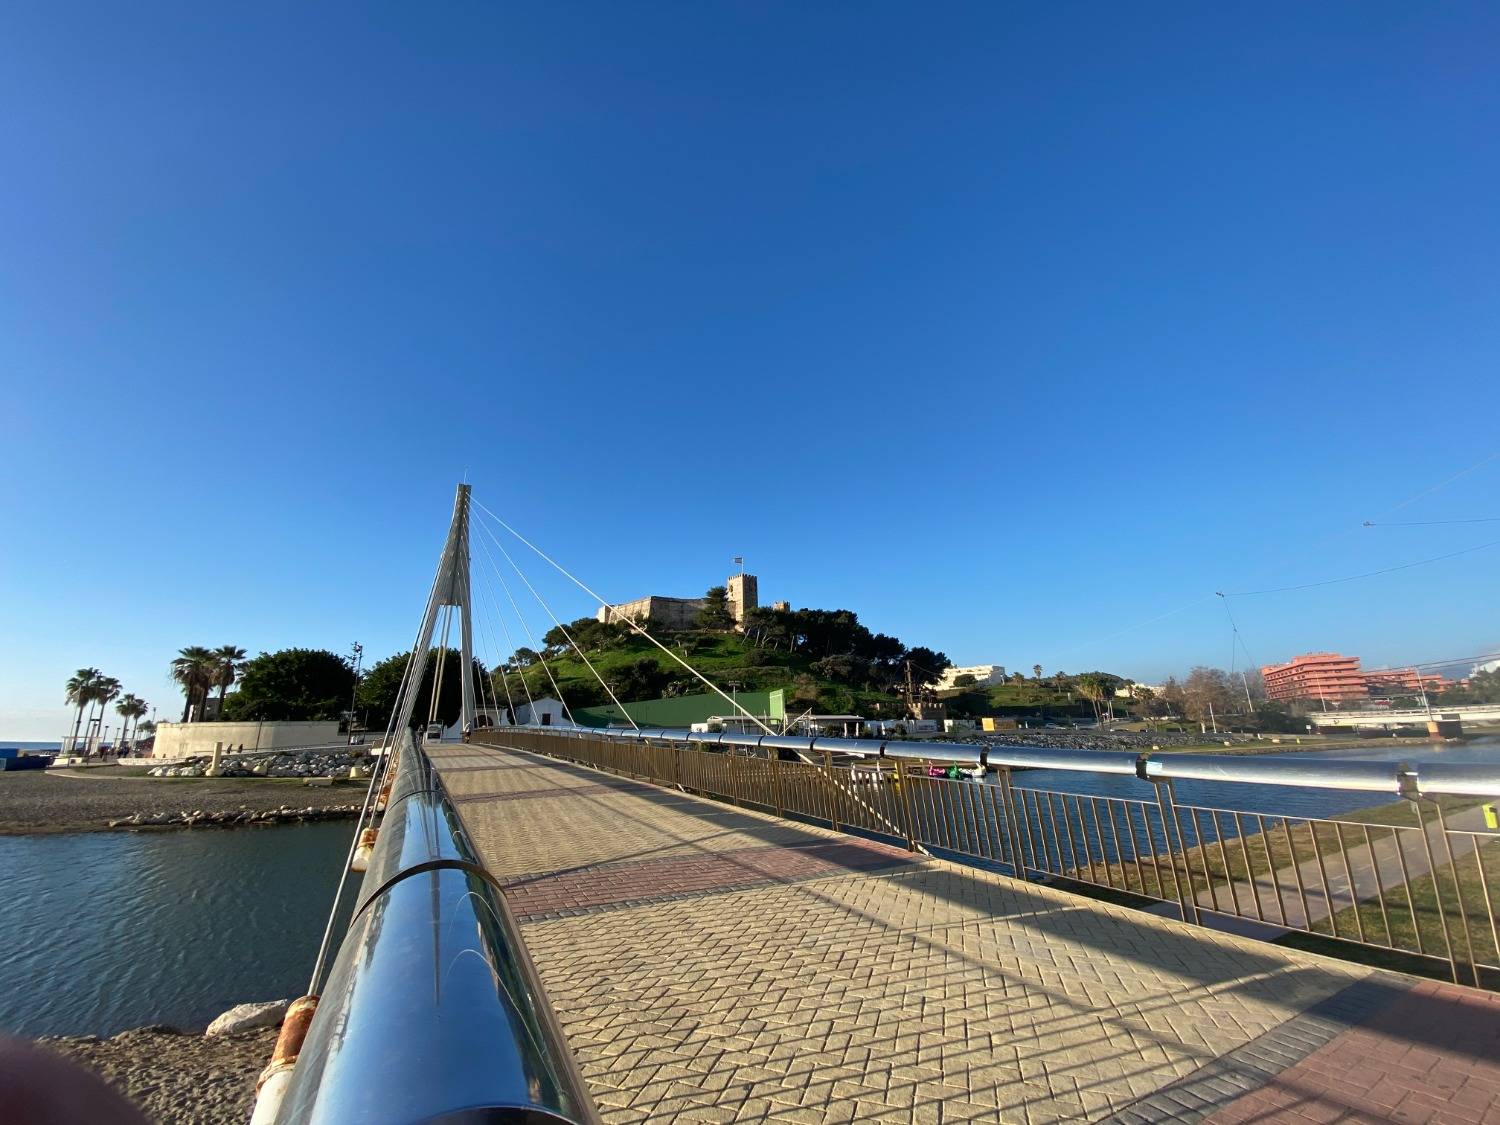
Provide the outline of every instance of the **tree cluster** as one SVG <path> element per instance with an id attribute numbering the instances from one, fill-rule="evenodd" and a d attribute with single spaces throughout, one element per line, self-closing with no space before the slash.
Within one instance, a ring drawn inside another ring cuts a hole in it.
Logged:
<path id="1" fill-rule="evenodd" d="M 354 672 L 348 658 L 326 650 L 292 648 L 258 655 L 239 669 L 239 688 L 223 701 L 221 718 L 238 721 L 316 721 L 337 720 L 348 709 L 355 684 Z"/>
<path id="2" fill-rule="evenodd" d="M 937 682 L 951 662 L 945 654 L 923 646 L 908 647 L 895 637 L 870 631 L 851 610 L 787 609 L 758 608 L 748 613 L 744 633 L 752 644 L 814 657 L 813 671 L 820 676 L 854 687 L 872 690 L 888 690 L 904 683 L 909 661 L 914 685 L 923 686 Z"/>

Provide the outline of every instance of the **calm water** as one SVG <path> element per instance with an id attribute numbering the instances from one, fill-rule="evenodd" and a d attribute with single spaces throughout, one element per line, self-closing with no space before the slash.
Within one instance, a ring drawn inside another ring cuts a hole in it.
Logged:
<path id="1" fill-rule="evenodd" d="M 1178 803 L 1300 817 L 1328 817 L 1396 800 L 1394 791 L 1389 796 L 1359 791 L 1307 789 L 1184 780 L 1173 783 Z M 1381 761 L 1439 760 L 1443 762 L 1500 764 L 1500 737 L 1490 736 L 1452 744 L 1403 739 L 1385 747 L 1293 753 L 1276 757 Z M 1151 784 L 1131 777 L 1083 774 L 1056 770 L 1034 770 L 1015 774 L 1017 786 L 1094 795 L 1154 800 Z"/>
<path id="2" fill-rule="evenodd" d="M 352 821 L 255 829 L 0 837 L 0 863 L 5 901 L 0 913 L 0 1030 L 26 1034 L 109 1033 L 154 1023 L 183 1027 L 201 1026 L 226 1008 L 244 1001 L 297 997 L 305 988 L 353 829 Z"/>

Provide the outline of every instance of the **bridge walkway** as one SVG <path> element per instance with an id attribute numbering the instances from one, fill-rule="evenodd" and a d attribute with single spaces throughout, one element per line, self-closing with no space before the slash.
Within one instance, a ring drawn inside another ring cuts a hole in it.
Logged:
<path id="1" fill-rule="evenodd" d="M 517 750 L 470 745 L 429 748 L 488 871 L 501 882 L 604 1120 L 927 1122 L 1385 1120 L 1500 1123 L 1500 997 L 1264 945 Z"/>

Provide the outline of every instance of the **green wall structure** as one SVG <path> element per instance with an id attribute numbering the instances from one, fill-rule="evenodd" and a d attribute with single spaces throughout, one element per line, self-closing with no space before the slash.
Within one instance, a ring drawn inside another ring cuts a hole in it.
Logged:
<path id="1" fill-rule="evenodd" d="M 686 729 L 695 723 L 706 722 L 710 717 L 738 714 L 723 697 L 713 693 L 699 694 L 628 703 L 621 708 L 614 705 L 572 709 L 573 718 L 581 725 L 604 727 L 612 725 L 629 726 L 624 711 L 641 727 L 681 728 Z M 738 692 L 733 697 L 741 707 L 756 717 L 786 721 L 785 689 L 776 689 L 768 692 Z"/>

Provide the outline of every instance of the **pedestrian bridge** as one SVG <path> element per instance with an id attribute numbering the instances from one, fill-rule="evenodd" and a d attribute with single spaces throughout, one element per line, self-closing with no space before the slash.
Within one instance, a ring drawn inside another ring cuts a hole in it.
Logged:
<path id="1" fill-rule="evenodd" d="M 1447 736 L 1461 734 L 1464 724 L 1500 724 L 1500 705 L 1489 704 L 1397 710 L 1363 710 L 1310 712 L 1307 720 L 1316 727 L 1333 729 L 1425 727 L 1433 733 Z"/>
<path id="2" fill-rule="evenodd" d="M 462 669 L 469 669 L 467 492 L 463 489 L 346 868 L 364 876 L 348 903 L 342 880 L 307 995 L 293 1003 L 260 1084 L 254 1123 L 284 1122 L 997 1121 L 1500 1121 L 1500 883 L 1500 835 L 1477 812 L 1500 788 L 1493 767 L 1119 753 L 633 729 L 471 728 L 461 744 L 428 741 L 439 692 L 415 711 L 439 609 L 460 611 Z M 1190 799 L 1200 782 L 1358 789 L 1392 805 L 1364 818 L 1324 819 L 1261 811 L 1267 802 Z M 463 676 L 462 714 L 468 726 L 486 687 Z M 1079 784 L 1047 787 L 1030 780 L 1034 766 L 1063 771 Z M 1292 933 L 1313 949 L 1259 941 Z M 432 683 L 442 685 L 446 626 Z M 1346 949 L 1364 962 L 1323 955 Z"/>

